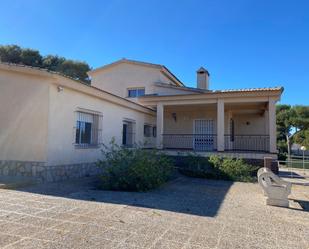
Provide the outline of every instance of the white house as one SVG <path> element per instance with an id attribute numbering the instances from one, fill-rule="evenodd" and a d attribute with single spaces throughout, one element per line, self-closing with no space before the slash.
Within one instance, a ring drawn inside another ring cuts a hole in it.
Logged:
<path id="1" fill-rule="evenodd" d="M 52 181 L 97 173 L 94 163 L 100 158 L 102 143 L 108 144 L 114 136 L 117 143 L 126 146 L 131 146 L 138 143 L 148 148 L 156 147 L 172 155 L 194 150 L 204 156 L 217 153 L 223 156 L 239 157 L 256 160 L 261 160 L 265 156 L 277 157 L 275 106 L 283 91 L 283 87 L 213 91 L 209 89 L 209 72 L 201 67 L 197 72 L 197 88 L 188 88 L 171 72 L 165 66 L 137 61 L 123 59 L 89 72 L 91 79 L 91 86 L 82 83 L 60 74 L 42 69 L 12 64 L 0 63 L 0 175 L 14 175 L 33 176 L 43 180 Z"/>

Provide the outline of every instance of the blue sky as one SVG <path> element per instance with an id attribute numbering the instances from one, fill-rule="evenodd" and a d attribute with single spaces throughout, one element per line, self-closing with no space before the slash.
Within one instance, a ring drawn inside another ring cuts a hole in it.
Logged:
<path id="1" fill-rule="evenodd" d="M 40 50 L 42 54 L 57 54 L 68 58 L 86 61 L 94 68 L 121 58 L 126 58 L 164 64 L 188 86 L 195 86 L 196 78 L 195 71 L 202 65 L 211 73 L 211 89 L 220 89 L 278 86 L 284 86 L 285 90 L 281 103 L 298 104 L 309 104 L 309 1 L 303 1 L 225 0 L 152 1 L 119 0 L 109 1 L 69 1 L 55 0 L 51 1 L 31 0 L 26 1 L 2 0 L 0 20 L 0 44 L 15 44 Z"/>

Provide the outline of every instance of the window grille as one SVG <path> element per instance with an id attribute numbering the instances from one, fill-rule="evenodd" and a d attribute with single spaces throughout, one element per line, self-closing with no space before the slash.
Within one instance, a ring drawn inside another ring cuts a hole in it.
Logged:
<path id="1" fill-rule="evenodd" d="M 76 111 L 76 123 L 74 128 L 75 132 L 74 131 L 75 135 L 74 144 L 79 147 L 94 147 L 99 146 L 102 142 L 102 128 L 101 130 L 102 122 L 102 115 L 94 113 L 89 113 L 80 111 Z"/>

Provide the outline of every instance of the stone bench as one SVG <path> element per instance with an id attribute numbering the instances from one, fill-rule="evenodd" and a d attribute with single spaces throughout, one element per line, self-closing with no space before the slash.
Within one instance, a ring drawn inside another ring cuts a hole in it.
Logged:
<path id="1" fill-rule="evenodd" d="M 272 172 L 270 169 L 264 167 L 264 168 L 259 169 L 257 173 L 258 181 L 259 184 L 262 188 L 266 197 L 266 204 L 268 205 L 277 206 L 288 207 L 289 205 L 288 197 L 291 192 L 291 183 L 283 180 Z"/>

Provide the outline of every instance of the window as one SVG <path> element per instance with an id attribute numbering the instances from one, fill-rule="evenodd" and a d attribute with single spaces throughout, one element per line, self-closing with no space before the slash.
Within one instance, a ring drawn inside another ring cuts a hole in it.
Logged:
<path id="1" fill-rule="evenodd" d="M 145 88 L 131 88 L 133 89 L 128 89 L 128 97 L 133 98 L 145 95 Z"/>
<path id="2" fill-rule="evenodd" d="M 75 145 L 82 147 L 94 146 L 98 146 L 100 141 L 101 134 L 101 130 L 99 129 L 100 125 L 100 120 L 102 116 L 98 115 L 100 114 L 95 114 L 77 111 L 76 114 L 77 114 L 75 132 Z"/>
<path id="3" fill-rule="evenodd" d="M 152 126 L 145 124 L 144 127 L 144 137 L 151 137 L 152 131 Z"/>
<path id="4" fill-rule="evenodd" d="M 153 128 L 153 137 L 156 137 L 157 135 L 157 130 L 155 125 Z"/>
<path id="5" fill-rule="evenodd" d="M 134 134 L 135 128 L 135 122 L 131 121 L 129 121 L 125 120 L 124 122 L 123 120 L 122 140 L 122 145 L 128 147 L 132 147 L 134 145 L 135 139 L 135 132 Z"/>
<path id="6" fill-rule="evenodd" d="M 230 119 L 230 142 L 234 142 L 235 137 L 234 134 L 234 120 L 232 119 Z"/>

